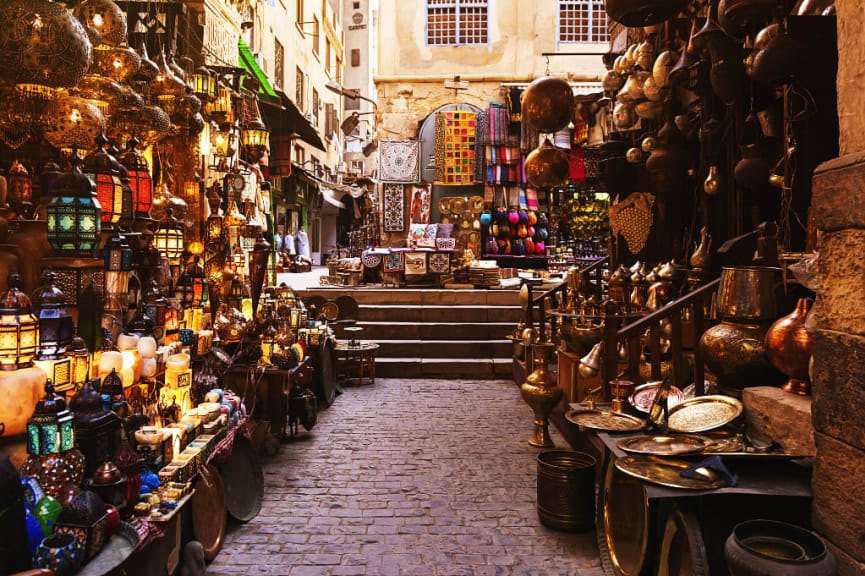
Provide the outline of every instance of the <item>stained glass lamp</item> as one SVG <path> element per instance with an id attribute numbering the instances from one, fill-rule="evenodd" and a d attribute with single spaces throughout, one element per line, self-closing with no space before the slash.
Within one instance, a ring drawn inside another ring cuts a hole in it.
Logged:
<path id="1" fill-rule="evenodd" d="M 127 168 L 130 185 L 134 194 L 134 206 L 136 218 L 149 218 L 153 199 L 153 191 L 152 180 L 149 170 L 149 165 L 145 156 L 136 149 L 139 142 L 134 136 L 127 143 L 127 152 L 120 157 L 120 162 Z"/>
<path id="2" fill-rule="evenodd" d="M 107 142 L 105 136 L 100 134 L 96 139 L 97 148 L 86 157 L 84 163 L 84 171 L 90 179 L 95 182 L 96 186 L 97 197 L 102 210 L 101 215 L 101 223 L 106 224 L 115 224 L 120 221 L 123 214 L 123 188 L 120 178 L 120 173 L 118 161 L 104 149 Z"/>
<path id="3" fill-rule="evenodd" d="M 36 317 L 32 314 L 30 298 L 19 289 L 21 278 L 18 273 L 11 273 L 6 281 L 9 288 L 0 298 L 0 370 L 14 370 L 31 366 L 33 357 L 36 353 L 38 337 L 38 323 Z"/>
<path id="4" fill-rule="evenodd" d="M 28 420 L 27 429 L 27 451 L 31 456 L 56 454 L 60 452 L 65 452 L 74 448 L 73 414 L 67 409 L 65 398 L 55 395 L 53 382 L 48 379 L 45 386 L 45 396 L 37 403 L 32 417 Z"/>
<path id="5" fill-rule="evenodd" d="M 96 188 L 92 180 L 82 173 L 80 167 L 82 160 L 77 154 L 72 157 L 72 170 L 59 177 L 48 200 L 47 212 L 48 224 L 48 240 L 55 251 L 67 255 L 89 255 L 97 248 L 100 240 L 101 222 L 101 206 L 96 195 Z"/>

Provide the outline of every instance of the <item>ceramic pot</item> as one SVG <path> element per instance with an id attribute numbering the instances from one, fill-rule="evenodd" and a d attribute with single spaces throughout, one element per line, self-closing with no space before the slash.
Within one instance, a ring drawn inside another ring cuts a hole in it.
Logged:
<path id="1" fill-rule="evenodd" d="M 552 410 L 562 397 L 562 391 L 558 386 L 556 374 L 547 370 L 555 344 L 544 342 L 532 344 L 533 364 L 534 371 L 527 376 L 526 380 L 521 386 L 521 393 L 523 400 L 533 409 L 535 429 L 533 436 L 528 441 L 530 445 L 538 447 L 550 447 L 554 445 L 549 433 L 549 416 Z"/>
<path id="2" fill-rule="evenodd" d="M 790 314 L 776 321 L 770 328 L 765 337 L 765 344 L 769 360 L 775 367 L 790 378 L 783 387 L 785 391 L 802 395 L 810 394 L 810 385 L 808 367 L 812 352 L 814 333 L 806 326 L 805 321 L 813 303 L 812 299 L 804 298 L 799 300 L 795 310 Z"/>
<path id="3" fill-rule="evenodd" d="M 57 534 L 45 538 L 39 546 L 34 556 L 34 567 L 51 570 L 55 576 L 66 576 L 74 573 L 83 562 L 84 552 L 82 543 L 76 538 L 70 534 Z"/>
<path id="4" fill-rule="evenodd" d="M 750 520 L 737 525 L 725 543 L 725 556 L 731 576 L 830 576 L 836 574 L 836 560 L 824 543 L 817 535 L 795 525 L 769 520 Z"/>
<path id="5" fill-rule="evenodd" d="M 703 333 L 699 343 L 700 351 L 704 357 L 706 365 L 718 379 L 718 383 L 723 392 L 737 397 L 741 396 L 742 389 L 751 386 L 780 386 L 783 382 L 784 378 L 769 361 L 764 343 L 765 335 L 768 329 L 767 324 L 749 324 L 725 320 Z"/>

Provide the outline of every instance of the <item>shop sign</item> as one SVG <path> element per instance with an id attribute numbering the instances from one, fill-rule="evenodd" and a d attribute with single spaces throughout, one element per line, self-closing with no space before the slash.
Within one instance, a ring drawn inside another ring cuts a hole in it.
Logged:
<path id="1" fill-rule="evenodd" d="M 208 48 L 204 52 L 205 64 L 218 66 L 238 62 L 239 57 L 238 48 L 238 39 L 241 32 L 236 12 L 228 3 L 221 0 L 208 0 L 205 4 L 204 44 Z"/>

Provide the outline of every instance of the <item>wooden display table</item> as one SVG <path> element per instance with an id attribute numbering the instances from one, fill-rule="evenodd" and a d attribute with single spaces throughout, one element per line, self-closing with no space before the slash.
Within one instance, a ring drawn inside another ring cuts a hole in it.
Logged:
<path id="1" fill-rule="evenodd" d="M 337 373 L 347 375 L 356 369 L 358 373 L 359 384 L 363 384 L 364 374 L 366 372 L 372 384 L 375 384 L 375 360 L 376 352 L 379 348 L 379 344 L 368 342 L 363 342 L 356 346 L 351 346 L 346 342 L 341 342 L 336 345 L 334 349 L 337 356 Z"/>

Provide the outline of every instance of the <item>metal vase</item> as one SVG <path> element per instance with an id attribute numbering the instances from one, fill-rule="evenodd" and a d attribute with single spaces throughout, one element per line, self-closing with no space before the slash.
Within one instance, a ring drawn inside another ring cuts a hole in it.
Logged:
<path id="1" fill-rule="evenodd" d="M 533 435 L 527 442 L 531 445 L 537 447 L 552 447 L 554 444 L 549 434 L 549 416 L 552 410 L 562 397 L 562 391 L 558 386 L 557 375 L 547 370 L 555 344 L 546 342 L 532 344 L 533 365 L 534 371 L 527 376 L 526 380 L 521 386 L 521 393 L 523 400 L 533 409 L 535 429 Z"/>

